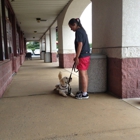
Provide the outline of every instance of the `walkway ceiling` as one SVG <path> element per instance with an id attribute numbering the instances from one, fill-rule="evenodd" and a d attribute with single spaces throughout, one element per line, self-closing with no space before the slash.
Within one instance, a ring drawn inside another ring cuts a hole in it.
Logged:
<path id="1" fill-rule="evenodd" d="M 38 41 L 49 28 L 54 22 L 55 24 L 55 28 L 57 26 L 56 22 L 55 22 L 57 17 L 68 3 L 73 0 L 9 0 L 14 11 L 19 25 L 20 25 L 21 29 L 24 33 L 24 37 L 25 37 L 27 41 Z M 37 22 L 36 18 L 40 18 L 42 20 L 39 22 Z M 36 33 L 34 32 L 37 31 Z"/>

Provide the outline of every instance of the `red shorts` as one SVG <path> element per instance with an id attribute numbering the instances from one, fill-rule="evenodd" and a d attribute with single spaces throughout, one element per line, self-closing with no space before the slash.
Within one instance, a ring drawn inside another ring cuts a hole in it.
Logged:
<path id="1" fill-rule="evenodd" d="M 90 62 L 90 56 L 86 56 L 88 57 L 79 58 L 79 64 L 77 65 L 77 69 L 80 70 L 87 70 L 89 66 Z"/>

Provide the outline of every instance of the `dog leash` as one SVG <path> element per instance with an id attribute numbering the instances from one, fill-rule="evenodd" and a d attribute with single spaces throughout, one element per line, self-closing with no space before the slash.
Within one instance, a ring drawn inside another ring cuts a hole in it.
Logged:
<path id="1" fill-rule="evenodd" d="M 76 71 L 76 66 L 74 61 L 74 63 L 69 77 L 68 84 L 68 94 L 72 93 L 71 92 L 71 89 L 70 82 L 72 79 L 72 74 L 73 70 L 74 72 L 78 72 L 78 70 Z"/>

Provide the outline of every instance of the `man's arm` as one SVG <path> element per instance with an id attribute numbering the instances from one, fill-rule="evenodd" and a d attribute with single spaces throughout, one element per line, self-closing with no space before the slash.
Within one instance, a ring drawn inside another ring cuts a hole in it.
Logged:
<path id="1" fill-rule="evenodd" d="M 83 45 L 83 43 L 82 42 L 78 42 L 77 52 L 76 53 L 75 62 L 76 66 L 77 66 L 79 62 L 79 58 Z"/>

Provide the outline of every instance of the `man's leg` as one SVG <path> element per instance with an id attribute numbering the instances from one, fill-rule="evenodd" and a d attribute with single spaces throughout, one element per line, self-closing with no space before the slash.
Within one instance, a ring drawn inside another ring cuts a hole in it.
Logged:
<path id="1" fill-rule="evenodd" d="M 79 75 L 80 83 L 81 91 L 83 92 L 79 92 L 76 96 L 76 99 L 88 99 L 89 97 L 87 93 L 88 83 L 88 77 L 87 70 L 79 70 Z"/>
<path id="2" fill-rule="evenodd" d="M 81 86 L 80 84 L 82 92 L 87 92 L 88 84 L 88 77 L 87 70 L 79 70 L 80 82 Z"/>

